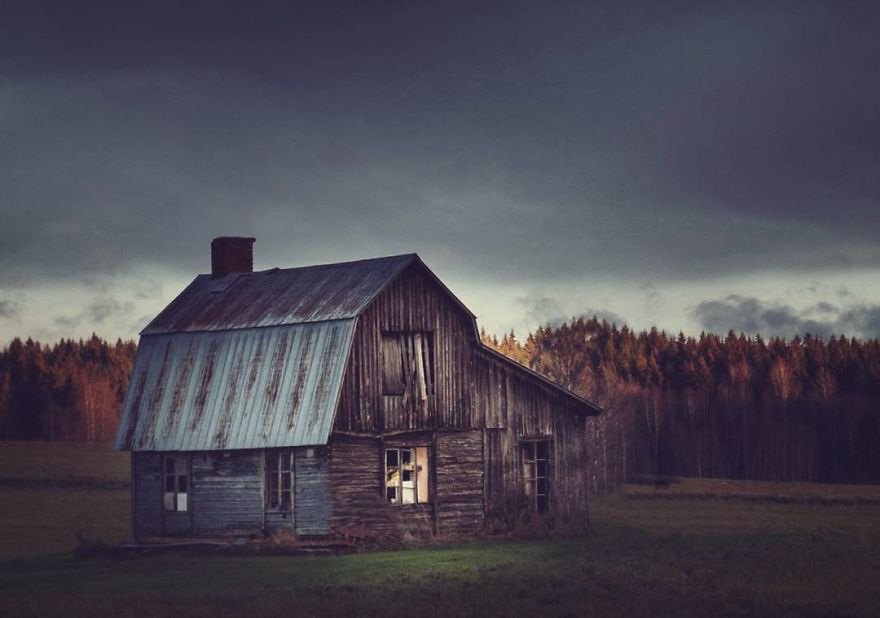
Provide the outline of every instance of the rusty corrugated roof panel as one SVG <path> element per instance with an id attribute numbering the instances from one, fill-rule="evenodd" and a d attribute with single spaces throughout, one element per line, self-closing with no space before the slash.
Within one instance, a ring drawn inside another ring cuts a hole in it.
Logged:
<path id="1" fill-rule="evenodd" d="M 355 318 L 385 286 L 406 267 L 419 259 L 415 254 L 395 256 L 351 262 L 287 269 L 275 269 L 261 272 L 232 274 L 215 280 L 209 275 L 200 275 L 141 332 L 142 336 L 173 332 L 216 331 Z"/>
<path id="2" fill-rule="evenodd" d="M 345 319 L 300 324 L 210 332 L 161 334 L 142 336 L 114 447 L 139 451 L 193 451 L 283 447 L 326 444 L 330 433 L 356 320 Z"/>

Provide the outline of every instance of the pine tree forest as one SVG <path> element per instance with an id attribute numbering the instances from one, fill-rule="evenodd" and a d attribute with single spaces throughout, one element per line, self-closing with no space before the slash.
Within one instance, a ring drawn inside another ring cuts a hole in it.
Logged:
<path id="1" fill-rule="evenodd" d="M 605 412 L 589 424 L 594 491 L 604 492 L 623 481 L 656 475 L 788 481 L 837 482 L 880 482 L 880 341 L 817 337 L 766 340 L 733 333 L 674 337 L 655 329 L 638 332 L 591 318 L 539 328 L 520 342 L 512 331 L 499 339 L 482 332 L 483 342 L 604 407 Z M 15 339 L 0 354 L 0 438 L 8 440 L 112 441 L 136 350 L 134 341 L 107 342 L 95 335 L 87 340 L 63 340 L 53 345 Z"/>
<path id="2" fill-rule="evenodd" d="M 88 340 L 63 340 L 51 346 L 28 339 L 24 341 L 16 338 L 0 354 L 0 438 L 8 440 L 43 440 L 105 442 L 113 440 L 137 346 L 133 341 L 109 343 L 94 335 Z"/>
<path id="3" fill-rule="evenodd" d="M 639 333 L 595 319 L 577 319 L 559 326 L 540 328 L 521 342 L 512 332 L 499 339 L 482 332 L 483 342 L 604 407 L 605 412 L 591 423 L 590 438 L 594 491 L 606 491 L 623 480 L 654 475 L 811 482 L 880 482 L 880 343 L 876 339 L 864 341 L 835 336 L 825 340 L 811 336 L 766 340 L 758 336 L 701 334 L 698 338 L 684 336 L 672 337 L 655 329 Z"/>

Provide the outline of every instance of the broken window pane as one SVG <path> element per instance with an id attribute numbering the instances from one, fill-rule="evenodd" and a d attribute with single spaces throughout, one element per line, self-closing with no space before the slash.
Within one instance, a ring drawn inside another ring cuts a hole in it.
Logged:
<path id="1" fill-rule="evenodd" d="M 401 337 L 397 334 L 387 334 L 382 336 L 382 351 L 381 349 L 383 368 L 383 393 L 386 395 L 400 395 L 404 394 L 405 388 L 405 379 L 403 363 L 403 356 L 401 346 Z"/>
<path id="2" fill-rule="evenodd" d="M 428 451 L 428 447 L 417 447 L 415 450 L 416 460 L 417 482 L 417 495 L 419 503 L 427 503 L 429 499 L 428 478 L 429 480 Z"/>
<path id="3" fill-rule="evenodd" d="M 167 511 L 175 511 L 175 494 L 173 490 L 170 492 L 165 491 L 163 498 L 164 509 Z"/>
<path id="4" fill-rule="evenodd" d="M 387 449 L 385 453 L 385 496 L 388 501 L 397 504 L 405 504 L 428 503 L 430 498 L 428 486 L 429 469 L 428 462 L 428 447 L 417 447 L 413 448 L 401 448 Z"/>
<path id="5" fill-rule="evenodd" d="M 402 395 L 405 402 L 426 402 L 429 395 L 433 394 L 434 382 L 433 341 L 433 332 L 391 332 L 382 334 L 381 348 L 383 379 L 383 395 Z"/>

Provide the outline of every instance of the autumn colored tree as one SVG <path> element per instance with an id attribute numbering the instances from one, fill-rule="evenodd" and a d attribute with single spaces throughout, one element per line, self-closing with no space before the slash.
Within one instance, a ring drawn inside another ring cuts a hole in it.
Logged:
<path id="1" fill-rule="evenodd" d="M 522 343 L 510 333 L 499 341 L 484 333 L 482 341 L 605 407 L 605 414 L 592 421 L 589 446 L 594 463 L 596 491 L 639 475 L 671 475 L 797 481 L 853 482 L 880 482 L 880 341 L 831 336 L 827 341 L 811 335 L 785 340 L 730 332 L 723 336 L 703 332 L 696 338 L 679 333 L 674 338 L 655 328 L 640 333 L 593 318 L 578 318 L 562 325 L 540 327 Z"/>
<path id="2" fill-rule="evenodd" d="M 137 345 L 132 341 L 110 344 L 94 335 L 89 339 L 76 341 L 65 339 L 51 346 L 41 344 L 30 339 L 22 341 L 16 337 L 0 354 L 0 434 L 5 439 L 22 439 L 108 441 L 114 436 Z"/>

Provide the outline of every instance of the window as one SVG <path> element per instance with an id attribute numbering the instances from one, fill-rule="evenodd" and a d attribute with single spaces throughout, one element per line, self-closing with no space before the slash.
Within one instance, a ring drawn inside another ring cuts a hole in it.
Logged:
<path id="1" fill-rule="evenodd" d="M 429 502 L 429 481 L 428 447 L 389 448 L 385 450 L 385 497 L 388 502 L 399 505 L 406 504 L 421 504 Z"/>
<path id="2" fill-rule="evenodd" d="M 188 512 L 188 456 L 164 456 L 164 489 L 163 500 L 165 512 Z"/>
<path id="3" fill-rule="evenodd" d="M 433 335 L 429 332 L 405 333 L 393 332 L 382 334 L 383 394 L 391 396 L 402 396 L 406 399 L 422 402 L 427 401 L 429 395 L 433 395 L 434 385 Z"/>
<path id="4" fill-rule="evenodd" d="M 267 505 L 269 509 L 285 512 L 291 512 L 292 480 L 292 451 L 288 450 L 281 451 L 268 451 L 267 456 Z"/>
<path id="5" fill-rule="evenodd" d="M 549 443 L 545 440 L 540 441 L 525 441 L 521 443 L 522 452 L 523 478 L 526 497 L 530 510 L 540 513 L 548 513 L 549 505 L 548 476 L 548 459 Z"/>

